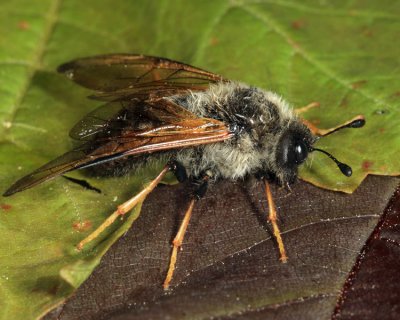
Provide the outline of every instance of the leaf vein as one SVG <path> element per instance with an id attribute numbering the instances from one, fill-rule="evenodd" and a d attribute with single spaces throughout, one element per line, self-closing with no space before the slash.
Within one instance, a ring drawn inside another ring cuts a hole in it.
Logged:
<path id="1" fill-rule="evenodd" d="M 210 44 L 210 37 L 212 33 L 221 22 L 222 20 L 226 15 L 229 11 L 231 7 L 227 6 L 227 7 L 223 8 L 223 10 L 212 19 L 210 24 L 209 27 L 205 28 L 204 29 L 203 35 L 200 42 L 198 47 L 193 57 L 192 58 L 192 64 L 194 65 L 199 64 L 199 61 Z"/>
<path id="2" fill-rule="evenodd" d="M 354 9 L 349 8 L 348 10 L 339 10 L 332 7 L 327 7 L 327 9 L 321 9 L 304 5 L 297 2 L 284 1 L 280 0 L 279 1 L 273 0 L 256 0 L 252 1 L 246 1 L 243 5 L 271 4 L 275 4 L 280 6 L 294 9 L 305 12 L 316 14 L 322 16 L 335 16 L 350 17 L 373 18 L 377 18 L 398 20 L 400 17 L 399 15 L 391 14 L 384 12 L 369 11 L 365 11 Z"/>
<path id="3" fill-rule="evenodd" d="M 58 13 L 60 9 L 61 3 L 62 0 L 54 0 L 48 12 L 45 16 L 47 23 L 43 31 L 43 35 L 38 45 L 36 50 L 33 55 L 32 63 L 27 62 L 28 73 L 25 81 L 19 93 L 15 98 L 15 102 L 10 112 L 6 121 L 12 124 L 15 118 L 19 108 L 23 101 L 26 95 L 31 84 L 31 82 L 35 74 L 40 67 L 42 63 L 43 58 L 46 51 L 46 46 L 54 30 L 58 17 Z M 3 127 L 4 131 L 8 130 L 12 126 L 8 127 Z"/>
<path id="4" fill-rule="evenodd" d="M 378 105 L 386 105 L 385 101 L 378 99 L 372 95 L 359 88 L 353 88 L 352 83 L 343 79 L 332 70 L 325 66 L 305 50 L 282 29 L 277 22 L 273 20 L 270 16 L 266 16 L 265 12 L 262 14 L 258 11 L 246 6 L 242 6 L 241 9 L 253 15 L 257 19 L 258 19 L 266 24 L 280 36 L 302 57 L 311 65 L 329 78 L 335 81 L 350 91 L 354 91 L 362 96 Z"/>
<path id="5" fill-rule="evenodd" d="M 96 30 L 91 29 L 82 25 L 71 22 L 63 19 L 59 19 L 58 22 L 70 27 L 72 27 L 80 30 L 84 32 L 100 36 L 106 38 L 107 40 L 111 40 L 118 44 L 122 46 L 126 46 L 126 43 L 119 38 L 110 33 L 102 31 Z"/>

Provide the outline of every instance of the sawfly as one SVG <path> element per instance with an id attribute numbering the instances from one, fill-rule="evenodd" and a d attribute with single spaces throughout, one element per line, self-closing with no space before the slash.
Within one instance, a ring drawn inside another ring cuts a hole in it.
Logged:
<path id="1" fill-rule="evenodd" d="M 274 183 L 289 187 L 297 178 L 298 168 L 307 158 L 309 153 L 317 151 L 323 153 L 333 160 L 344 175 L 352 175 L 352 169 L 327 152 L 313 146 L 318 139 L 344 128 L 360 128 L 366 123 L 362 116 L 357 116 L 341 126 L 331 129 L 321 130 L 299 117 L 299 112 L 306 110 L 313 105 L 295 111 L 276 93 L 226 79 L 216 74 L 182 63 L 162 58 L 141 55 L 111 54 L 78 59 L 61 65 L 57 70 L 81 86 L 94 90 L 94 94 L 89 97 L 106 102 L 102 106 L 88 114 L 71 129 L 70 136 L 80 142 L 79 146 L 48 163 L 14 183 L 3 195 L 8 196 L 32 187 L 70 171 L 96 166 L 97 171 L 124 170 L 135 170 L 154 160 L 165 162 L 165 168 L 138 194 L 118 207 L 116 211 L 97 229 L 77 245 L 79 249 L 94 239 L 118 217 L 127 213 L 147 196 L 152 191 L 168 172 L 172 171 L 180 183 L 189 179 L 195 190 L 188 195 L 189 205 L 173 243 L 169 266 L 163 286 L 167 290 L 172 279 L 178 254 L 196 201 L 203 197 L 209 184 L 219 179 L 239 180 L 249 176 L 255 176 L 264 182 L 269 209 L 269 217 L 280 254 L 280 261 L 286 262 L 287 256 L 277 222 L 277 216 L 269 184 Z"/>

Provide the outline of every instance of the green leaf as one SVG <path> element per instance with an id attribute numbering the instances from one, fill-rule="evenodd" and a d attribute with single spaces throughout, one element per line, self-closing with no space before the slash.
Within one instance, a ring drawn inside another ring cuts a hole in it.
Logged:
<path id="1" fill-rule="evenodd" d="M 0 8 L 0 154 L 1 171 L 0 190 L 4 190 L 17 179 L 73 147 L 67 133 L 73 124 L 99 104 L 84 98 L 89 92 L 69 82 L 54 71 L 57 65 L 77 57 L 114 52 L 130 52 L 162 56 L 192 64 L 240 81 L 278 92 L 295 106 L 302 106 L 317 100 L 322 106 L 305 114 L 307 119 L 323 127 L 335 126 L 358 114 L 366 115 L 367 125 L 364 129 L 343 131 L 320 141 L 318 145 L 353 167 L 354 175 L 350 179 L 342 176 L 330 160 L 317 153 L 303 169 L 300 177 L 325 188 L 352 192 L 369 173 L 389 175 L 399 174 L 398 148 L 400 133 L 397 123 L 399 100 L 399 48 L 395 40 L 399 29 L 399 3 L 392 1 L 378 4 L 374 1 L 340 1 L 340 5 L 317 1 L 138 1 L 106 0 L 102 1 L 52 0 L 33 1 L 16 0 L 1 3 Z M 1 198 L 0 225 L 2 236 L 0 243 L 0 310 L 2 319 L 35 318 L 61 302 L 85 280 L 108 248 L 130 225 L 139 213 L 139 208 L 123 223 L 111 230 L 101 243 L 81 253 L 74 249 L 76 244 L 114 210 L 115 206 L 139 190 L 145 182 L 157 174 L 159 168 L 120 178 L 93 178 L 76 171 L 74 177 L 85 180 L 101 190 L 101 195 L 60 178 L 9 198 Z"/>

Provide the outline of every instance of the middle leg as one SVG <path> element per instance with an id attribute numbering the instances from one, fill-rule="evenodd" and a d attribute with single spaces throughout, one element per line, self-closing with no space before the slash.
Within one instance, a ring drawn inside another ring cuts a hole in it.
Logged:
<path id="1" fill-rule="evenodd" d="M 189 224 L 195 202 L 204 196 L 208 186 L 208 182 L 210 177 L 208 175 L 204 175 L 196 189 L 193 193 L 187 210 L 185 214 L 184 218 L 181 223 L 178 231 L 173 241 L 173 246 L 171 254 L 170 259 L 169 267 L 167 273 L 163 286 L 164 290 L 168 290 L 171 281 L 173 277 L 174 272 L 177 259 L 178 251 L 181 248 L 187 228 Z"/>

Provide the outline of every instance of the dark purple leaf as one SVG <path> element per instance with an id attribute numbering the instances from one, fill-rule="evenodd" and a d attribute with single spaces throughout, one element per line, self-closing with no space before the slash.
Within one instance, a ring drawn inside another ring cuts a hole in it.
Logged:
<path id="1" fill-rule="evenodd" d="M 221 182 L 211 188 L 207 196 L 198 203 L 181 251 L 178 258 L 178 265 L 170 292 L 164 292 L 161 286 L 167 269 L 171 242 L 187 203 L 185 186 L 160 186 L 148 199 L 139 218 L 127 234 L 107 253 L 94 273 L 68 302 L 53 312 L 49 319 L 57 315 L 62 319 L 182 319 L 207 318 L 228 319 L 329 319 L 332 315 L 344 284 L 368 238 L 376 226 L 383 211 L 398 182 L 396 178 L 370 176 L 352 196 L 323 190 L 303 182 L 296 184 L 291 194 L 273 187 L 280 218 L 280 223 L 289 257 L 287 265 L 280 263 L 277 249 L 265 221 L 266 205 L 261 184 Z"/>

